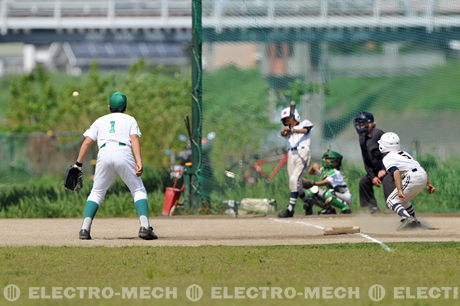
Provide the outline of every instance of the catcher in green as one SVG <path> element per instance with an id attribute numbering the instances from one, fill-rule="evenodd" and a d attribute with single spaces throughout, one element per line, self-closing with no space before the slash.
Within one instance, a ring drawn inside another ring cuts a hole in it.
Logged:
<path id="1" fill-rule="evenodd" d="M 322 155 L 322 168 L 316 162 L 311 166 L 308 173 L 322 177 L 322 180 L 314 182 L 304 179 L 302 180 L 308 200 L 304 207 L 307 215 L 312 214 L 312 206 L 315 204 L 319 205 L 322 209 L 319 214 L 336 214 L 336 208 L 339 209 L 342 214 L 347 214 L 351 213 L 350 205 L 352 196 L 340 171 L 341 163 L 342 165 L 343 156 L 336 152 L 328 150 Z"/>

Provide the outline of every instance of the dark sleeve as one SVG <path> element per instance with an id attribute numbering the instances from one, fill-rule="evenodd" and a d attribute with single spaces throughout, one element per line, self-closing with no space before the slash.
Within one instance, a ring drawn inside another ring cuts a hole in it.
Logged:
<path id="1" fill-rule="evenodd" d="M 370 178 L 374 178 L 380 170 L 385 170 L 385 168 L 382 161 L 384 156 L 380 151 L 378 141 L 384 133 L 381 129 L 374 129 L 370 137 L 366 139 L 365 144 L 361 145 L 363 157 L 365 168 L 367 173 Z"/>
<path id="2" fill-rule="evenodd" d="M 310 133 L 310 132 L 314 125 L 308 120 L 304 120 L 302 123 L 304 124 L 302 128 L 303 128 L 307 129 L 307 133 L 306 134 Z"/>
<path id="3" fill-rule="evenodd" d="M 382 130 L 376 129 L 375 137 L 373 137 L 374 142 L 375 146 L 371 153 L 373 162 L 374 169 L 375 173 L 381 170 L 385 170 L 385 167 L 383 163 L 383 159 L 384 155 L 380 152 L 379 147 L 378 141 L 384 133 Z"/>
<path id="4" fill-rule="evenodd" d="M 364 137 L 366 136 L 361 136 L 359 140 L 363 161 L 366 173 L 371 178 L 375 177 L 371 159 L 370 152 L 368 151 L 368 147 L 367 142 L 371 140 L 370 139 L 368 140 Z"/>
<path id="5" fill-rule="evenodd" d="M 365 169 L 367 174 L 371 179 L 375 177 L 376 175 L 375 176 L 373 168 L 369 166 L 365 163 Z"/>

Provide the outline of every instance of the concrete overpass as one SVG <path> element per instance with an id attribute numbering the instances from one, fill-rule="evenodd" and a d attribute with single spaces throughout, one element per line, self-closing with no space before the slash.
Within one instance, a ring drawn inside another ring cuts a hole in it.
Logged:
<path id="1" fill-rule="evenodd" d="M 391 32 L 397 29 L 423 31 L 428 33 L 460 27 L 460 0 L 203 0 L 203 24 L 205 31 L 205 40 L 248 40 L 283 39 L 287 33 L 293 39 L 303 40 L 328 39 L 328 36 L 320 36 L 314 33 L 329 32 L 329 39 L 347 39 L 351 37 L 334 34 L 349 29 L 360 32 Z M 190 39 L 191 19 L 191 0 L 37 0 L 0 0 L 0 42 L 19 41 L 29 43 L 48 43 L 58 41 L 98 40 L 149 41 L 186 41 Z M 261 29 L 268 31 L 277 30 L 268 36 Z"/>
<path id="2" fill-rule="evenodd" d="M 295 75 L 306 75 L 310 73 L 300 60 L 306 56 L 304 52 L 311 52 L 308 56 L 319 62 L 320 42 L 413 41 L 435 40 L 440 41 L 460 40 L 460 0 L 202 0 L 204 41 L 209 45 L 220 42 L 257 42 L 261 46 L 275 42 L 295 42 L 296 56 L 288 60 L 297 71 L 288 70 Z M 44 62 L 51 62 L 59 50 L 69 51 L 70 58 L 78 57 L 78 52 L 88 54 L 86 62 L 90 62 L 92 56 L 109 59 L 113 49 L 109 44 L 123 44 L 126 54 L 138 53 L 143 56 L 148 56 L 147 48 L 153 44 L 167 44 L 158 48 L 158 54 L 165 49 L 178 48 L 173 45 L 191 42 L 191 0 L 0 0 L 0 42 L 19 42 L 29 45 L 24 53 L 28 59 L 25 71 L 32 69 L 37 58 Z M 128 49 L 130 43 L 146 43 L 132 52 Z M 55 43 L 64 43 L 69 47 L 57 48 Z M 112 63 L 122 63 L 118 58 L 113 58 Z M 213 52 L 212 45 L 204 51 Z M 167 57 L 161 63 L 168 62 Z"/>

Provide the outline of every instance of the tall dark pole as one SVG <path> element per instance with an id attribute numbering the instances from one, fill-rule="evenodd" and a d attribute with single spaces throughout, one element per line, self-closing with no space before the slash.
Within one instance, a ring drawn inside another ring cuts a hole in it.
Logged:
<path id="1" fill-rule="evenodd" d="M 201 146 L 202 128 L 202 42 L 202 4 L 201 0 L 192 0 L 192 58 L 191 62 L 192 74 L 192 122 L 191 126 L 192 130 L 192 166 L 188 169 L 190 173 L 189 178 L 190 180 L 188 186 L 189 203 L 185 204 L 190 208 L 200 208 L 202 203 L 202 199 L 200 194 L 202 181 L 201 173 L 202 165 L 202 150 Z"/>

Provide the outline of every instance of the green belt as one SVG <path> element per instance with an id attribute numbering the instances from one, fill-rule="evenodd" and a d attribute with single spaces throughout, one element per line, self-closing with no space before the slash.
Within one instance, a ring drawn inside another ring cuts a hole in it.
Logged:
<path id="1" fill-rule="evenodd" d="M 126 146 L 126 144 L 121 142 L 117 143 L 120 145 L 118 146 Z M 99 148 L 104 148 L 105 147 L 107 143 L 105 143 Z"/>

